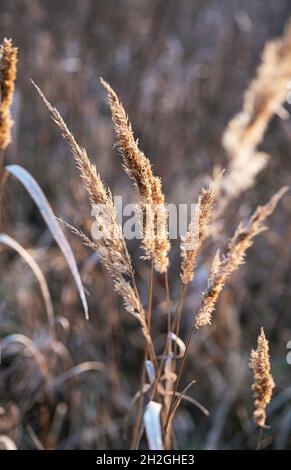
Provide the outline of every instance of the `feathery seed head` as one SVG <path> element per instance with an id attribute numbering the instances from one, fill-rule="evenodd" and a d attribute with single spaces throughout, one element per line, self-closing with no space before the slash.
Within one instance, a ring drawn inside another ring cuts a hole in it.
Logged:
<path id="1" fill-rule="evenodd" d="M 256 78 L 250 84 L 244 96 L 242 111 L 237 114 L 229 123 L 224 133 L 222 142 L 228 154 L 230 161 L 228 170 L 221 182 L 221 188 L 224 194 L 218 205 L 217 213 L 222 213 L 228 202 L 253 185 L 257 175 L 267 164 L 269 156 L 257 150 L 258 146 L 273 115 L 279 113 L 287 95 L 287 85 L 291 78 L 291 21 L 289 21 L 281 38 L 267 42 L 262 55 L 262 61 L 257 70 Z"/>
<path id="2" fill-rule="evenodd" d="M 109 84 L 101 78 L 101 83 L 107 92 L 110 109 L 111 109 L 112 119 L 117 141 L 117 146 L 122 156 L 123 166 L 126 172 L 134 182 L 137 188 L 141 201 L 143 217 L 143 238 L 142 245 L 146 255 L 146 258 L 153 259 L 156 271 L 164 273 L 169 265 L 168 254 L 170 247 L 168 232 L 168 212 L 166 208 L 164 195 L 162 191 L 161 180 L 153 174 L 150 162 L 143 152 L 139 148 L 137 139 L 135 140 L 131 125 L 124 109 L 116 94 Z"/>
<path id="3" fill-rule="evenodd" d="M 275 384 L 270 370 L 269 347 L 263 328 L 261 328 L 260 334 L 258 337 L 257 346 L 257 350 L 252 350 L 250 358 L 250 367 L 253 371 L 254 377 L 254 383 L 252 386 L 254 393 L 254 402 L 255 410 L 253 416 L 257 425 L 261 427 L 265 427 L 266 417 L 266 405 L 270 402 Z"/>
<path id="4" fill-rule="evenodd" d="M 17 67 L 17 60 L 18 48 L 13 47 L 12 40 L 5 38 L 0 48 L 0 94 L 1 92 L 0 101 L 0 150 L 4 150 L 11 141 L 11 128 L 13 124 L 10 113 L 10 109 L 13 97 L 15 87 L 15 83 Z"/>
<path id="5" fill-rule="evenodd" d="M 210 185 L 207 189 L 203 188 L 199 197 L 198 203 L 196 207 L 195 213 L 189 225 L 186 235 L 182 237 L 181 246 L 182 263 L 181 270 L 181 278 L 184 285 L 186 285 L 191 282 L 194 276 L 194 271 L 196 266 L 197 258 L 203 242 L 207 234 L 207 231 L 215 201 L 215 193 L 214 186 Z"/>
<path id="6" fill-rule="evenodd" d="M 80 172 L 81 177 L 84 182 L 89 195 L 90 203 L 93 209 L 95 205 L 103 205 L 105 216 L 100 216 L 99 223 L 103 224 L 106 216 L 106 223 L 110 227 L 106 227 L 106 236 L 102 240 L 102 244 L 99 242 L 99 247 L 103 254 L 103 262 L 107 261 L 108 266 L 119 266 L 120 271 L 127 272 L 132 272 L 132 268 L 130 259 L 122 233 L 120 226 L 116 222 L 116 213 L 111 193 L 109 189 L 105 187 L 95 166 L 91 162 L 87 154 L 86 150 L 79 146 L 57 109 L 49 103 L 42 92 L 36 84 L 32 81 L 33 84 L 49 110 L 53 120 L 60 129 L 63 137 L 68 144 L 73 155 L 76 165 Z"/>
<path id="7" fill-rule="evenodd" d="M 50 112 L 53 120 L 59 128 L 64 139 L 68 144 L 70 148 L 77 166 L 80 172 L 81 177 L 84 182 L 89 195 L 91 205 L 98 204 L 103 204 L 106 206 L 110 204 L 111 196 L 102 181 L 100 176 L 97 172 L 95 165 L 92 164 L 87 154 L 86 150 L 79 146 L 74 137 L 56 108 L 50 104 L 38 86 L 31 80 L 34 86 Z"/>
<path id="8" fill-rule="evenodd" d="M 195 320 L 195 326 L 197 329 L 211 323 L 212 314 L 221 291 L 229 277 L 244 261 L 246 251 L 253 243 L 254 237 L 266 229 L 264 223 L 267 217 L 272 213 L 280 199 L 281 199 L 288 189 L 287 187 L 283 187 L 274 195 L 266 205 L 258 207 L 250 219 L 247 225 L 240 224 L 233 237 L 230 241 L 225 255 L 221 259 L 218 252 L 213 261 L 210 277 L 208 281 L 208 287 L 203 296 L 201 306 Z"/>
<path id="9" fill-rule="evenodd" d="M 109 84 L 101 78 L 101 83 L 106 90 L 108 95 L 108 101 L 112 115 L 112 119 L 117 141 L 116 145 L 122 156 L 124 169 L 133 180 L 137 188 L 143 203 L 150 203 L 152 199 L 152 188 L 151 181 L 153 176 L 150 163 L 142 151 L 138 148 L 138 142 L 134 137 L 131 125 L 124 109 L 116 94 Z"/>

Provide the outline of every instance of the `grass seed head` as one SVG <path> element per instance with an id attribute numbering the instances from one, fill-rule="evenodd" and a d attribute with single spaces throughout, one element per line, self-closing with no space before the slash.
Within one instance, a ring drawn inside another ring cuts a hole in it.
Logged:
<path id="1" fill-rule="evenodd" d="M 257 342 L 257 350 L 252 350 L 250 358 L 250 367 L 253 371 L 254 379 L 254 383 L 252 386 L 254 393 L 254 402 L 255 410 L 253 416 L 257 425 L 261 427 L 265 427 L 266 417 L 266 407 L 271 400 L 273 391 L 275 384 L 271 374 L 269 352 L 269 345 L 264 332 L 262 327 Z"/>
<path id="2" fill-rule="evenodd" d="M 170 247 L 168 232 L 168 212 L 165 205 L 165 198 L 162 189 L 161 180 L 153 174 L 150 162 L 143 152 L 139 149 L 138 142 L 134 137 L 131 125 L 124 109 L 117 95 L 108 83 L 101 79 L 101 83 L 106 90 L 108 95 L 108 100 L 112 116 L 113 124 L 117 142 L 117 147 L 122 155 L 123 167 L 136 186 L 140 197 L 142 207 L 143 219 L 143 238 L 142 245 L 147 258 L 153 259 L 155 270 L 162 273 L 166 271 L 169 263 L 168 254 Z"/>
<path id="3" fill-rule="evenodd" d="M 17 71 L 18 49 L 14 47 L 11 39 L 5 38 L 0 48 L 0 94 L 1 92 L 0 101 L 0 150 L 4 150 L 8 146 L 11 141 L 11 129 L 13 125 L 13 122 L 11 118 L 10 109 L 13 97 L 15 86 L 16 73 Z"/>
<path id="4" fill-rule="evenodd" d="M 219 296 L 225 284 L 229 277 L 244 261 L 247 249 L 253 245 L 254 237 L 266 229 L 264 223 L 267 217 L 272 213 L 280 199 L 281 199 L 288 189 L 287 187 L 283 187 L 274 195 L 267 204 L 258 207 L 246 225 L 240 224 L 231 240 L 230 240 L 226 254 L 221 258 L 217 253 L 213 261 L 210 277 L 208 281 L 208 287 L 203 296 L 201 306 L 195 321 L 195 326 L 197 329 L 211 323 L 212 315 Z"/>
<path id="5" fill-rule="evenodd" d="M 182 259 L 181 274 L 182 283 L 186 285 L 191 282 L 194 276 L 194 271 L 196 266 L 197 258 L 203 242 L 206 236 L 215 200 L 215 194 L 214 187 L 211 185 L 208 189 L 203 188 L 199 197 L 198 203 L 196 207 L 195 213 L 189 225 L 186 235 L 182 237 L 181 248 Z"/>

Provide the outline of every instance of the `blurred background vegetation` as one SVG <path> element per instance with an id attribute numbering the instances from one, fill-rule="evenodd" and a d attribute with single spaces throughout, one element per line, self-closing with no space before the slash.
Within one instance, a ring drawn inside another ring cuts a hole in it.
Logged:
<path id="1" fill-rule="evenodd" d="M 114 139 L 105 93 L 99 82 L 100 75 L 117 91 L 129 115 L 141 147 L 150 158 L 156 173 L 161 177 L 168 202 L 195 202 L 200 189 L 217 168 L 225 168 L 227 159 L 221 143 L 222 134 L 230 118 L 240 109 L 244 91 L 255 72 L 265 41 L 281 34 L 291 12 L 289 0 L 151 0 L 61 0 L 0 0 L 0 36 L 12 38 L 19 51 L 19 64 L 13 108 L 13 142 L 5 153 L 5 162 L 21 164 L 30 171 L 44 191 L 57 215 L 84 231 L 89 231 L 92 223 L 89 206 L 70 154 L 31 83 L 31 77 L 56 106 L 115 194 L 122 195 L 126 201 L 135 201 L 135 193 L 122 170 L 117 152 L 112 148 Z M 19 332 L 32 339 L 48 360 L 52 377 L 83 361 L 96 360 L 106 364 L 106 373 L 93 371 L 77 375 L 50 391 L 30 357 L 13 350 L 3 358 L 0 370 L 0 433 L 11 436 L 19 448 L 119 448 L 128 446 L 128 431 L 135 420 L 131 400 L 138 389 L 142 363 L 143 343 L 136 323 L 124 312 L 98 259 L 68 233 L 88 295 L 90 322 L 84 320 L 76 290 L 64 259 L 53 241 L 34 204 L 17 182 L 11 180 L 5 191 L 5 215 L 1 230 L 8 233 L 29 249 L 46 275 L 58 318 L 59 337 L 67 352 L 62 355 L 47 349 L 46 341 L 46 320 L 42 300 L 33 276 L 17 255 L 5 249 L 0 252 L 0 337 Z M 253 448 L 256 442 L 255 429 L 251 419 L 252 409 L 251 375 L 248 369 L 248 359 L 262 324 L 270 340 L 273 374 L 277 385 L 267 421 L 272 427 L 265 432 L 264 447 L 290 449 L 291 441 L 291 366 L 287 364 L 287 341 L 291 339 L 291 270 L 291 196 L 287 195 L 269 221 L 270 230 L 257 240 L 247 256 L 247 263 L 232 279 L 220 300 L 212 327 L 198 335 L 194 341 L 185 379 L 198 379 L 191 394 L 211 411 L 208 418 L 188 402 L 182 405 L 174 421 L 180 448 Z M 220 247 L 232 233 L 238 222 L 283 185 L 291 185 L 291 119 L 283 121 L 276 115 L 270 124 L 261 148 L 271 155 L 270 163 L 259 175 L 255 186 L 230 204 L 223 220 L 224 237 L 216 242 Z M 205 288 L 211 247 L 207 247 L 187 297 L 183 325 L 185 336 Z M 154 295 L 154 318 L 158 348 L 160 326 L 165 321 L 164 280 L 157 277 Z M 131 242 L 139 286 L 146 300 L 147 266 L 139 261 L 140 249 Z M 170 281 L 174 302 L 179 286 L 178 244 L 174 244 Z"/>

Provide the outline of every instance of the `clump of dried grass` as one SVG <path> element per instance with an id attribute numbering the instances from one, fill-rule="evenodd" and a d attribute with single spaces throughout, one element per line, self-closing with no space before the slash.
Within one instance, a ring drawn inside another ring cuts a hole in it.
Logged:
<path id="1" fill-rule="evenodd" d="M 271 372 L 269 352 L 269 344 L 266 338 L 263 327 L 257 340 L 257 350 L 252 350 L 250 358 L 250 367 L 253 371 L 254 379 L 254 383 L 252 386 L 254 393 L 254 403 L 255 409 L 253 417 L 257 425 L 263 428 L 265 427 L 266 417 L 266 406 L 270 403 L 275 385 Z"/>
<path id="2" fill-rule="evenodd" d="M 103 262 L 113 279 L 116 292 L 122 297 L 125 308 L 129 313 L 139 320 L 146 343 L 150 359 L 154 365 L 156 374 L 149 386 L 143 385 L 140 394 L 148 392 L 152 401 L 155 396 L 164 395 L 165 391 L 162 383 L 163 359 L 158 363 L 149 326 L 136 286 L 130 258 L 121 229 L 116 222 L 115 210 L 111 193 L 105 186 L 95 168 L 91 163 L 85 150 L 80 147 L 64 122 L 57 109 L 48 102 L 38 87 L 36 87 L 40 95 L 50 111 L 53 119 L 61 130 L 63 136 L 68 143 L 88 192 L 92 208 L 96 203 L 104 205 L 109 218 L 110 231 L 105 232 L 107 236 L 93 241 L 74 227 L 70 227 L 82 240 L 86 244 L 98 252 Z M 169 447 L 171 439 L 171 427 L 174 414 L 181 400 L 178 389 L 193 333 L 196 329 L 211 323 L 212 313 L 221 292 L 229 277 L 244 261 L 246 251 L 252 244 L 255 236 L 265 230 L 264 222 L 273 211 L 288 188 L 284 187 L 274 195 L 266 205 L 257 208 L 247 224 L 240 224 L 229 244 L 226 254 L 222 257 L 217 253 L 213 261 L 207 290 L 204 294 L 201 306 L 195 319 L 186 345 L 183 349 L 182 362 L 177 377 L 172 367 L 173 352 L 169 351 L 165 365 L 168 375 L 170 370 L 176 380 L 170 380 L 174 390 L 165 390 L 172 394 L 172 402 L 165 401 L 165 413 L 162 414 L 165 434 L 165 446 Z M 164 208 L 164 200 L 160 180 L 153 175 L 149 161 L 138 148 L 124 110 L 115 94 L 109 85 L 103 82 L 109 94 L 109 99 L 116 133 L 123 157 L 123 162 L 127 172 L 134 180 L 140 194 L 143 213 L 149 206 L 153 213 L 154 202 L 161 202 Z M 195 215 L 188 228 L 188 232 L 181 242 L 182 261 L 181 270 L 182 285 L 184 289 L 193 278 L 198 253 L 206 236 L 216 195 L 213 185 L 201 191 Z M 153 261 L 158 272 L 165 272 L 169 263 L 164 261 L 168 256 L 168 235 L 163 239 L 167 246 L 158 244 L 157 221 L 155 214 L 149 235 L 150 240 L 145 251 Z M 181 304 L 177 319 L 176 332 L 178 335 L 183 302 Z M 138 444 L 143 428 L 139 422 Z M 168 334 L 172 335 L 170 328 L 172 323 L 168 323 Z M 104 222 L 102 218 L 97 220 L 99 224 Z M 151 295 L 149 309 L 151 309 Z M 148 242 L 144 239 L 144 244 Z"/>
<path id="3" fill-rule="evenodd" d="M 104 213 L 100 214 L 100 212 L 95 213 L 98 226 L 102 225 L 107 229 L 103 237 L 91 240 L 81 232 L 71 227 L 70 228 L 82 239 L 83 243 L 92 248 L 99 254 L 106 268 L 113 279 L 115 291 L 122 297 L 125 309 L 139 321 L 152 360 L 156 362 L 155 354 L 150 334 L 148 328 L 143 307 L 135 284 L 134 273 L 130 257 L 120 225 L 116 221 L 116 213 L 111 192 L 104 184 L 94 165 L 90 161 L 85 149 L 81 148 L 68 128 L 57 109 L 49 103 L 42 92 L 37 85 L 33 83 L 39 94 L 48 108 L 54 121 L 60 129 L 63 137 L 69 145 L 81 177 L 84 182 L 89 195 L 90 203 L 93 210 L 96 205 L 101 205 Z"/>
<path id="4" fill-rule="evenodd" d="M 1 92 L 0 101 L 0 150 L 4 150 L 11 141 L 11 129 L 13 125 L 13 122 L 11 118 L 10 109 L 14 92 L 17 66 L 17 59 L 18 49 L 14 47 L 11 39 L 5 38 L 0 48 L 0 94 Z"/>
<path id="5" fill-rule="evenodd" d="M 148 354 L 149 385 L 142 381 L 140 396 L 147 392 L 152 405 L 147 408 L 159 410 L 155 420 L 161 420 L 164 431 L 164 443 L 167 448 L 171 445 L 171 428 L 173 417 L 189 386 L 180 394 L 178 388 L 194 331 L 211 323 L 212 315 L 221 291 L 232 273 L 244 262 L 246 251 L 253 243 L 254 237 L 265 230 L 264 223 L 286 191 L 285 187 L 276 193 L 266 205 L 257 208 L 247 224 L 240 224 L 229 244 L 225 255 L 216 254 L 212 264 L 208 287 L 204 293 L 201 306 L 194 320 L 186 346 L 178 336 L 184 299 L 182 294 L 176 318 L 176 334 L 171 330 L 175 323 L 168 322 L 167 341 L 164 354 L 158 360 L 154 349 L 149 320 L 146 316 L 135 281 L 134 272 L 121 227 L 117 223 L 111 190 L 106 187 L 84 148 L 80 147 L 56 108 L 49 103 L 40 89 L 34 84 L 36 88 L 69 146 L 89 196 L 90 204 L 93 210 L 95 205 L 103 206 L 105 214 L 95 213 L 98 226 L 107 225 L 103 237 L 91 239 L 74 227 L 69 226 L 72 231 L 79 236 L 83 243 L 97 252 L 113 280 L 115 291 L 121 296 L 126 310 L 139 321 L 146 344 L 146 358 Z M 220 209 L 226 205 L 229 199 L 250 186 L 258 172 L 266 163 L 266 156 L 256 150 L 272 114 L 278 111 L 284 99 L 286 83 L 291 74 L 290 60 L 291 26 L 287 26 L 284 38 L 269 43 L 266 47 L 257 78 L 252 83 L 246 94 L 242 112 L 231 121 L 224 135 L 224 144 L 231 159 L 229 171 L 220 183 L 226 194 L 220 205 Z M 124 169 L 136 185 L 140 197 L 143 220 L 143 246 L 147 259 L 151 260 L 157 273 L 166 273 L 169 265 L 168 215 L 160 178 L 154 175 L 149 160 L 140 149 L 125 111 L 118 97 L 109 84 L 100 80 L 107 91 L 118 148 L 121 152 Z M 181 243 L 182 264 L 181 269 L 182 293 L 193 279 L 198 256 L 203 242 L 207 235 L 216 195 L 216 187 L 212 185 L 207 189 L 202 189 L 195 214 Z M 250 365 L 254 372 L 255 420 L 258 426 L 264 427 L 266 419 L 265 409 L 271 398 L 274 384 L 270 371 L 268 343 L 262 329 L 259 337 L 257 350 L 252 352 Z M 17 53 L 11 41 L 5 40 L 1 50 L 2 64 L 6 53 L 6 76 L 4 98 L 1 103 L 1 140 L 4 149 L 10 141 L 11 118 L 9 112 L 13 92 L 16 69 Z M 142 421 L 137 418 L 136 439 L 137 447 L 143 431 Z M 151 312 L 153 280 L 151 270 L 151 279 L 148 312 Z M 45 371 L 45 375 L 50 374 L 44 358 L 40 365 Z M 69 376 L 70 371 L 55 378 L 55 382 Z M 176 373 L 176 359 L 183 359 L 180 368 Z M 171 349 L 172 338 L 175 342 L 175 348 Z M 182 353 L 177 354 L 177 343 Z M 78 370 L 86 370 L 84 364 Z M 30 349 L 38 356 L 31 344 Z M 162 436 L 157 436 L 160 443 Z"/>

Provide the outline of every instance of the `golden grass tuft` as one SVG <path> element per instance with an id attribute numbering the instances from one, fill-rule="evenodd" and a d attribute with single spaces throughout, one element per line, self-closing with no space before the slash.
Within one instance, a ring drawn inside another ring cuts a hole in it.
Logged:
<path id="1" fill-rule="evenodd" d="M 254 402 L 255 410 L 253 416 L 257 425 L 261 427 L 265 427 L 266 417 L 266 407 L 271 400 L 273 389 L 275 385 L 271 372 L 269 353 L 269 345 L 264 332 L 262 327 L 257 342 L 257 350 L 252 350 L 250 358 L 250 367 L 253 371 L 254 377 L 254 383 L 252 386 L 254 393 Z"/>
<path id="2" fill-rule="evenodd" d="M 13 97 L 15 86 L 16 73 L 17 71 L 18 49 L 14 47 L 11 39 L 5 38 L 0 48 L 0 94 L 1 92 L 0 101 L 0 150 L 5 150 L 11 141 L 11 129 L 13 125 L 13 122 L 11 118 L 10 109 Z"/>
<path id="3" fill-rule="evenodd" d="M 166 272 L 169 263 L 168 256 L 168 252 L 170 248 L 168 233 L 168 212 L 165 205 L 165 198 L 162 189 L 161 181 L 159 177 L 154 176 L 149 159 L 145 155 L 139 148 L 138 142 L 134 137 L 131 125 L 124 109 L 117 95 L 109 84 L 101 78 L 101 83 L 107 92 L 109 104 L 111 110 L 113 123 L 117 141 L 117 146 L 122 156 L 124 169 L 129 176 L 134 182 L 136 186 L 141 200 L 143 217 L 143 247 L 146 254 L 146 257 L 153 260 L 156 271 L 162 273 Z"/>
<path id="4" fill-rule="evenodd" d="M 238 227 L 233 237 L 229 243 L 226 255 L 221 258 L 218 251 L 212 263 L 211 275 L 208 281 L 209 286 L 203 296 L 202 303 L 195 320 L 195 326 L 197 329 L 211 323 L 212 315 L 219 296 L 226 282 L 231 274 L 244 262 L 246 250 L 253 245 L 254 237 L 266 229 L 264 225 L 265 220 L 273 211 L 279 201 L 289 188 L 283 187 L 274 195 L 266 205 L 258 207 L 250 219 L 249 223 L 245 225 L 241 224 Z"/>
<path id="5" fill-rule="evenodd" d="M 207 231 L 215 201 L 215 191 L 213 186 L 211 185 L 208 189 L 203 188 L 200 195 L 194 216 L 189 225 L 186 235 L 182 238 L 181 245 L 182 264 L 181 269 L 181 276 L 182 282 L 185 286 L 193 279 L 198 255 L 203 242 L 207 235 Z"/>

